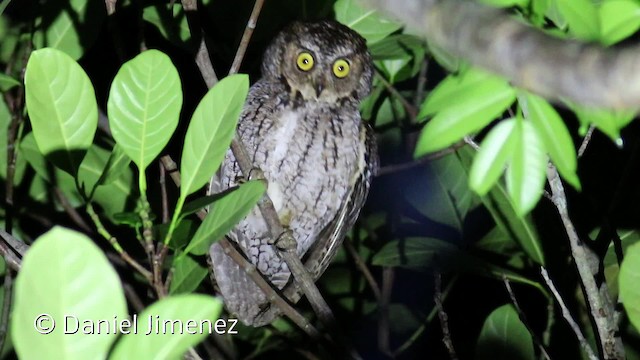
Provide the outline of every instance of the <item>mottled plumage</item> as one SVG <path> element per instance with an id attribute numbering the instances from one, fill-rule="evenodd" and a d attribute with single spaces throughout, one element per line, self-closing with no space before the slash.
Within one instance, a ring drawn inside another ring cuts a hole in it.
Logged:
<path id="1" fill-rule="evenodd" d="M 251 87 L 238 127 L 238 133 L 256 167 L 261 169 L 268 182 L 268 194 L 272 200 L 282 223 L 290 228 L 298 245 L 297 250 L 315 280 L 323 273 L 339 247 L 347 231 L 354 223 L 367 195 L 371 178 L 377 167 L 377 158 L 373 136 L 368 125 L 360 120 L 359 103 L 370 91 L 372 75 L 371 59 L 363 38 L 348 28 L 331 20 L 311 23 L 294 23 L 276 38 L 264 55 L 261 79 Z M 271 305 L 262 292 L 236 263 L 226 255 L 219 245 L 215 244 L 210 249 L 214 275 L 228 310 L 247 324 L 257 326 L 267 324 L 281 313 Z M 268 280 L 294 302 L 301 296 L 291 284 L 291 276 L 286 264 L 278 256 L 260 212 L 257 207 L 226 236 L 241 248 L 246 256 Z M 243 175 L 229 150 L 218 174 L 211 180 L 210 193 L 216 193 L 237 185 Z"/>

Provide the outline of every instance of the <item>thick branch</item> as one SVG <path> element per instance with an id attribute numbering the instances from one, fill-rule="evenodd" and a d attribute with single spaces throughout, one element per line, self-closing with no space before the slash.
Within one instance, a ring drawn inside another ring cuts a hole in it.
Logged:
<path id="1" fill-rule="evenodd" d="M 640 45 L 618 48 L 608 48 L 595 44 L 589 44 L 553 37 L 526 25 L 509 16 L 505 12 L 470 1 L 448 0 L 359 0 L 371 7 L 375 7 L 395 16 L 411 27 L 419 29 L 430 42 L 457 56 L 465 59 L 476 65 L 506 77 L 517 86 L 534 92 L 554 101 L 565 100 L 588 106 L 635 110 L 640 109 L 640 64 L 637 60 L 640 56 Z"/>
<path id="2" fill-rule="evenodd" d="M 572 255 L 579 273 L 585 295 L 600 343 L 600 347 L 605 359 L 624 359 L 624 349 L 618 331 L 618 326 L 614 317 L 615 311 L 608 294 L 607 283 L 597 284 L 594 276 L 598 271 L 598 258 L 580 239 L 568 213 L 566 197 L 563 186 L 556 168 L 551 165 L 548 171 L 548 179 L 552 193 L 552 200 L 559 213 L 569 239 Z"/>

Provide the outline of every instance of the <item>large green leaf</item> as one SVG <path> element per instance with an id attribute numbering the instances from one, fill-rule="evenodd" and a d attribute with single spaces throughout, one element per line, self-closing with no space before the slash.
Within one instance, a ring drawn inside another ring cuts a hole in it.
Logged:
<path id="1" fill-rule="evenodd" d="M 490 131 L 483 141 L 471 168 L 469 178 L 469 186 L 480 195 L 483 196 L 490 190 L 505 170 L 507 162 L 510 162 L 514 150 L 516 138 L 512 135 L 517 125 L 517 119 L 510 119 L 503 121 Z"/>
<path id="2" fill-rule="evenodd" d="M 610 45 L 628 37 L 637 31 L 640 27 L 640 4 L 634 0 L 607 0 L 602 3 L 599 9 L 599 16 L 601 27 L 600 41 L 606 45 Z"/>
<path id="3" fill-rule="evenodd" d="M 12 338 L 19 357 L 25 359 L 106 359 L 109 348 L 117 336 L 117 330 L 113 325 L 113 321 L 123 321 L 128 317 L 125 299 L 118 276 L 100 249 L 85 235 L 59 227 L 55 227 L 35 241 L 24 257 L 21 270 L 16 278 L 15 298 L 11 321 Z M 99 326 L 98 320 L 107 321 Z"/>
<path id="4" fill-rule="evenodd" d="M 583 40 L 597 40 L 600 35 L 600 25 L 598 11 L 593 1 L 591 0 L 573 0 L 569 1 L 561 0 L 555 0 L 554 3 L 560 13 L 567 22 L 570 33 Z"/>
<path id="5" fill-rule="evenodd" d="M 193 257 L 186 255 L 188 256 L 179 256 L 175 258 L 172 265 L 173 271 L 173 276 L 170 288 L 170 293 L 173 294 L 189 293 L 197 289 L 201 282 L 208 275 L 208 269 L 204 266 L 196 261 Z"/>
<path id="6" fill-rule="evenodd" d="M 640 332 L 640 287 L 637 285 L 640 284 L 640 244 L 636 243 L 628 248 L 620 268 L 619 281 L 619 286 L 620 298 L 628 315 L 629 319 L 636 329 Z"/>
<path id="7" fill-rule="evenodd" d="M 52 47 L 64 52 L 77 61 L 96 40 L 106 15 L 103 3 L 85 0 L 46 0 L 41 8 L 43 15 L 33 37 L 33 42 L 36 48 Z"/>
<path id="8" fill-rule="evenodd" d="M 236 74 L 225 78 L 214 86 L 203 98 L 194 112 L 186 134 L 182 155 L 181 168 L 182 183 L 180 191 L 183 198 L 197 190 L 209 182 L 210 178 L 220 165 L 235 133 L 236 125 L 247 95 L 249 85 L 248 76 Z"/>
<path id="9" fill-rule="evenodd" d="M 355 0 L 338 0 L 334 6 L 336 20 L 348 26 L 356 31 L 365 38 L 368 44 L 371 44 L 381 40 L 387 36 L 401 28 L 401 24 L 386 19 L 380 15 L 377 11 L 363 8 Z"/>
<path id="10" fill-rule="evenodd" d="M 230 331 L 231 321 L 226 321 L 227 326 L 216 326 L 216 324 L 225 324 L 224 320 L 218 320 L 222 307 L 222 301 L 214 297 L 194 294 L 167 297 L 153 304 L 137 316 L 138 322 L 137 332 L 125 335 L 118 341 L 110 358 L 114 360 L 123 359 L 181 359 L 184 353 L 211 334 L 218 336 L 217 330 Z"/>
<path id="11" fill-rule="evenodd" d="M 77 173 L 78 168 L 85 153 L 92 143 L 97 127 L 98 115 L 96 99 L 93 87 L 88 77 L 81 67 L 72 59 L 61 51 L 49 48 L 45 48 L 32 53 L 28 62 L 25 75 L 26 104 L 36 141 L 41 152 L 57 166 L 73 175 Z"/>
<path id="12" fill-rule="evenodd" d="M 416 157 L 448 147 L 468 135 L 483 128 L 505 111 L 508 106 L 515 100 L 515 91 L 505 80 L 495 77 L 488 77 L 467 88 L 463 93 L 458 93 L 457 103 L 445 107 L 435 115 L 433 119 L 429 121 L 422 131 L 415 152 Z"/>
<path id="13" fill-rule="evenodd" d="M 492 359 L 531 360 L 535 359 L 535 355 L 533 345 L 532 338 L 527 329 L 520 319 L 514 307 L 510 304 L 499 307 L 495 310 L 486 318 L 477 341 L 476 352 L 476 360 Z"/>
<path id="14" fill-rule="evenodd" d="M 151 161 L 161 152 L 171 137 L 178 123 L 182 102 L 182 89 L 178 73 L 168 56 L 156 50 L 149 50 L 142 53 L 122 66 L 115 77 L 111 87 L 107 105 L 111 128 L 114 138 L 124 151 L 140 169 L 142 175 Z"/>
<path id="15" fill-rule="evenodd" d="M 517 125 L 516 129 L 517 135 L 514 148 L 514 152 L 508 167 L 506 175 L 507 188 L 517 214 L 523 216 L 533 209 L 542 195 L 546 178 L 546 171 L 548 161 L 544 145 L 540 138 L 536 129 L 529 121 L 520 121 Z"/>
<path id="16" fill-rule="evenodd" d="M 536 129 L 551 159 L 556 166 L 561 175 L 573 186 L 578 189 L 581 189 L 580 181 L 576 173 L 577 169 L 577 155 L 573 141 L 566 126 L 554 108 L 545 99 L 533 94 L 528 93 L 520 98 L 519 102 L 522 107 L 526 117 L 529 119 Z"/>
<path id="17" fill-rule="evenodd" d="M 461 99 L 477 96 L 481 93 L 483 84 L 488 82 L 502 84 L 504 81 L 494 76 L 487 72 L 473 68 L 470 68 L 459 74 L 452 74 L 448 76 L 435 87 L 427 96 L 421 106 L 418 119 L 422 119 L 426 117 L 437 113 L 445 109 L 454 107 L 459 104 Z"/>
<path id="18" fill-rule="evenodd" d="M 260 181 L 250 181 L 227 193 L 213 204 L 208 214 L 191 241 L 187 246 L 184 253 L 191 253 L 197 255 L 202 255 L 207 253 L 210 245 L 221 238 L 226 234 L 242 219 L 248 214 L 265 192 L 265 185 Z"/>

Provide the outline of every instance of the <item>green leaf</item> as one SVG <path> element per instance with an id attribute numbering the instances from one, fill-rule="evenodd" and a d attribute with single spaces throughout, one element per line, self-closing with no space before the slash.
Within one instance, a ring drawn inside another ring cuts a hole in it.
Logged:
<path id="1" fill-rule="evenodd" d="M 119 179 L 122 174 L 127 170 L 131 160 L 126 154 L 120 146 L 116 144 L 113 148 L 110 155 L 106 165 L 105 166 L 98 184 L 107 185 Z"/>
<path id="2" fill-rule="evenodd" d="M 236 74 L 226 77 L 209 90 L 197 107 L 190 122 L 186 135 L 182 154 L 181 169 L 182 182 L 180 191 L 183 198 L 199 189 L 210 181 L 211 177 L 220 165 L 228 149 L 235 132 L 236 126 L 248 92 L 249 84 L 248 78 L 245 74 L 240 75 Z"/>
<path id="3" fill-rule="evenodd" d="M 577 155 L 573 141 L 566 126 L 556 111 L 547 101 L 540 97 L 533 94 L 527 93 L 525 96 L 521 97 L 519 102 L 523 110 L 525 115 L 535 127 L 547 150 L 551 159 L 564 179 L 576 189 L 581 189 L 580 181 L 576 173 L 577 169 Z"/>
<path id="4" fill-rule="evenodd" d="M 507 189 L 512 200 L 517 214 L 523 216 L 530 212 L 535 206 L 542 195 L 546 178 L 547 160 L 545 148 L 534 126 L 529 121 L 521 121 L 516 128 L 516 137 L 513 155 L 507 169 L 506 178 Z"/>
<path id="5" fill-rule="evenodd" d="M 626 38 L 636 32 L 640 27 L 640 4 L 634 0 L 607 0 L 602 3 L 599 9 L 599 16 L 601 27 L 600 41 L 606 45 L 610 45 L 616 43 L 621 40 Z"/>
<path id="6" fill-rule="evenodd" d="M 522 217 L 517 215 L 513 204 L 502 182 L 498 182 L 486 196 L 482 196 L 481 200 L 490 213 L 493 219 L 503 232 L 507 234 L 517 242 L 532 260 L 541 265 L 544 265 L 544 255 L 537 230 L 530 215 Z M 467 158 L 471 158 L 472 149 L 462 148 L 459 152 Z"/>
<path id="7" fill-rule="evenodd" d="M 342 23 L 356 31 L 365 38 L 369 45 L 381 40 L 396 31 L 400 29 L 402 25 L 384 18 L 377 11 L 364 8 L 358 5 L 356 1 L 352 0 L 338 0 L 334 5 L 336 20 Z"/>
<path id="8" fill-rule="evenodd" d="M 194 294 L 167 297 L 157 301 L 137 316 L 138 322 L 137 333 L 124 334 L 116 345 L 110 359 L 116 360 L 121 359 L 181 359 L 185 352 L 203 340 L 210 334 L 215 334 L 221 327 L 216 327 L 218 318 L 222 309 L 222 301 L 214 297 Z M 231 330 L 226 325 L 224 330 Z M 149 319 L 151 319 L 151 329 L 149 325 Z M 156 326 L 158 320 L 160 328 Z"/>
<path id="9" fill-rule="evenodd" d="M 116 338 L 117 330 L 113 325 L 114 318 L 122 322 L 128 316 L 125 298 L 121 286 L 120 279 L 100 249 L 85 235 L 59 227 L 55 227 L 37 239 L 24 257 L 21 270 L 16 278 L 15 298 L 11 321 L 12 339 L 19 357 L 25 359 L 106 359 L 109 348 Z M 55 325 L 51 333 L 44 335 L 36 331 L 35 322 L 39 319 L 41 329 Z M 108 321 L 98 328 L 98 320 Z M 65 333 L 65 329 L 68 333 L 77 330 L 76 334 Z M 93 330 L 94 334 L 86 334 Z"/>
<path id="10" fill-rule="evenodd" d="M 571 34 L 583 40 L 597 40 L 600 35 L 600 25 L 598 11 L 592 0 L 573 0 L 569 1 L 561 0 L 554 0 L 555 5 L 560 13 L 566 21 L 568 25 Z"/>
<path id="11" fill-rule="evenodd" d="M 21 84 L 20 82 L 10 76 L 6 74 L 0 73 L 0 92 L 4 92 L 7 91 L 16 86 L 20 86 Z"/>
<path id="12" fill-rule="evenodd" d="M 385 266 L 411 268 L 422 268 L 441 267 L 446 265 L 460 253 L 459 248 L 453 244 L 434 238 L 408 238 L 401 241 L 397 240 L 391 241 L 384 245 L 376 255 L 372 258 L 372 264 L 378 266 Z"/>
<path id="13" fill-rule="evenodd" d="M 478 93 L 482 93 L 477 89 L 482 87 L 485 82 L 500 82 L 501 80 L 484 71 L 471 68 L 459 74 L 448 76 L 433 89 L 425 99 L 419 111 L 418 119 L 422 119 L 442 111 L 449 108 L 456 107 L 459 103 L 460 99 L 477 96 Z"/>
<path id="14" fill-rule="evenodd" d="M 479 360 L 488 359 L 504 359 L 531 360 L 535 359 L 532 338 L 527 329 L 520 319 L 515 309 L 511 304 L 507 304 L 500 307 L 495 310 L 486 318 L 477 341 L 475 359 Z"/>
<path id="15" fill-rule="evenodd" d="M 576 113 L 581 124 L 588 126 L 592 124 L 615 142 L 617 146 L 622 146 L 623 142 L 620 136 L 620 130 L 630 122 L 634 117 L 633 113 L 626 111 L 616 111 L 604 109 L 596 109 L 579 106 L 571 106 L 572 110 Z"/>
<path id="16" fill-rule="evenodd" d="M 93 87 L 88 77 L 81 67 L 65 53 L 54 49 L 47 48 L 32 52 L 26 68 L 25 78 L 26 104 L 36 141 L 41 152 L 54 164 L 70 174 L 75 176 L 85 153 L 92 143 L 97 127 L 98 115 L 96 99 Z"/>
<path id="17" fill-rule="evenodd" d="M 122 66 L 115 77 L 110 90 L 107 106 L 113 137 L 135 164 L 139 167 L 142 175 L 151 161 L 159 154 L 168 142 L 177 126 L 182 103 L 182 89 L 178 73 L 168 56 L 156 50 L 147 50 L 126 63 Z"/>
<path id="18" fill-rule="evenodd" d="M 504 172 L 506 165 L 511 159 L 515 146 L 516 137 L 512 136 L 518 121 L 513 119 L 504 120 L 492 129 L 482 142 L 480 149 L 474 159 L 469 176 L 469 187 L 477 193 L 483 197 L 493 186 Z"/>
<path id="19" fill-rule="evenodd" d="M 41 11 L 43 16 L 33 37 L 33 43 L 37 49 L 48 47 L 54 48 L 64 52 L 75 60 L 79 59 L 84 53 L 96 40 L 106 15 L 103 4 L 94 1 L 80 0 L 49 0 L 44 2 Z"/>
<path id="20" fill-rule="evenodd" d="M 193 257 L 188 255 L 186 256 L 178 256 L 174 258 L 173 267 L 173 276 L 170 288 L 170 294 L 175 294 L 190 293 L 197 289 L 201 282 L 208 275 L 208 269 L 196 261 L 195 261 Z"/>
<path id="21" fill-rule="evenodd" d="M 515 99 L 515 91 L 505 80 L 495 77 L 489 77 L 469 88 L 464 94 L 457 93 L 461 96 L 456 103 L 442 109 L 423 129 L 417 144 L 415 152 L 416 157 L 448 147 L 469 134 L 480 130 L 504 112 L 507 107 L 512 104 Z"/>
<path id="22" fill-rule="evenodd" d="M 185 204 L 180 215 L 183 219 L 186 215 L 187 216 L 195 213 L 216 201 L 222 197 L 221 194 L 213 194 L 215 195 L 210 195 L 198 198 L 192 201 Z"/>
<path id="23" fill-rule="evenodd" d="M 630 321 L 639 332 L 640 330 L 640 287 L 637 286 L 640 282 L 640 244 L 636 243 L 628 248 L 620 268 L 619 281 L 619 287 L 620 297 Z"/>
<path id="24" fill-rule="evenodd" d="M 250 181 L 241 185 L 237 188 L 227 193 L 213 204 L 207 216 L 198 229 L 192 240 L 185 249 L 185 254 L 190 253 L 196 255 L 203 255 L 207 253 L 210 245 L 221 238 L 226 234 L 241 220 L 248 214 L 265 192 L 265 185 L 260 181 Z"/>

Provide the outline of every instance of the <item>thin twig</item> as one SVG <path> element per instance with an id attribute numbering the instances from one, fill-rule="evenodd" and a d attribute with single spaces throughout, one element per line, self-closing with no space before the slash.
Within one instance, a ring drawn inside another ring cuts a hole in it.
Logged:
<path id="1" fill-rule="evenodd" d="M 109 231 L 105 228 L 90 202 L 86 206 L 86 210 L 93 222 L 99 234 L 105 238 L 114 249 L 121 257 L 125 261 L 135 269 L 151 283 L 152 281 L 152 276 L 151 272 L 142 266 L 125 251 L 118 242 L 117 238 L 110 234 Z"/>
<path id="2" fill-rule="evenodd" d="M 12 304 L 13 280 L 13 272 L 10 268 L 6 268 L 5 271 L 4 281 L 4 285 L 3 289 L 4 291 L 3 298 L 2 311 L 0 319 L 0 351 L 4 348 L 6 337 L 8 331 L 10 312 Z"/>
<path id="3" fill-rule="evenodd" d="M 13 252 L 23 258 L 25 254 L 29 247 L 29 246 L 23 242 L 17 239 L 7 232 L 0 229 L 0 236 L 5 243 L 10 247 Z"/>
<path id="4" fill-rule="evenodd" d="M 166 184 L 166 171 L 164 166 L 161 161 L 159 164 L 159 182 L 161 195 L 162 209 L 162 223 L 166 225 L 169 221 L 169 211 L 167 191 Z"/>
<path id="5" fill-rule="evenodd" d="M 433 306 L 422 325 L 401 345 L 392 353 L 392 358 L 396 358 L 409 348 L 413 344 L 417 341 L 419 337 L 423 334 L 426 329 L 428 324 L 434 319 L 437 314 L 438 310 L 436 306 Z M 448 283 L 445 288 L 441 295 L 441 299 L 445 299 L 447 298 L 457 279 L 457 276 L 454 276 Z"/>
<path id="6" fill-rule="evenodd" d="M 577 156 L 578 158 L 582 157 L 592 137 L 595 127 L 594 125 L 590 125 L 590 126 L 578 150 Z"/>
<path id="7" fill-rule="evenodd" d="M 444 309 L 442 301 L 441 276 L 440 272 L 435 271 L 434 276 L 434 301 L 437 309 L 443 336 L 442 340 L 448 352 L 449 356 L 451 360 L 457 360 L 458 358 L 454 347 L 451 338 L 448 322 L 448 316 Z"/>
<path id="8" fill-rule="evenodd" d="M 346 250 L 353 259 L 355 263 L 358 268 L 362 273 L 369 285 L 376 299 L 376 301 L 381 302 L 381 291 L 376 281 L 363 260 L 360 256 L 352 243 L 348 238 L 343 243 Z"/>
<path id="9" fill-rule="evenodd" d="M 389 81 L 376 70 L 375 75 L 390 93 L 400 101 L 408 115 L 410 119 L 410 123 L 415 123 L 418 114 L 418 110 L 401 94 L 399 92 Z"/>
<path id="10" fill-rule="evenodd" d="M 247 49 L 254 30 L 257 24 L 257 20 L 258 18 L 264 3 L 264 0 L 256 0 L 251 14 L 248 22 L 246 26 L 239 46 L 228 74 L 234 74 L 238 72 L 243 59 Z"/>
<path id="11" fill-rule="evenodd" d="M 572 316 L 563 299 L 557 290 L 554 284 L 550 278 L 547 271 L 544 267 L 541 267 L 541 273 L 547 285 L 551 291 L 560 307 L 561 307 L 563 317 L 568 323 L 574 332 L 580 344 L 590 360 L 598 360 L 598 358 L 582 333 L 580 327 L 577 323 Z"/>
<path id="12" fill-rule="evenodd" d="M 58 186 L 54 186 L 53 191 L 54 191 L 54 195 L 73 222 L 85 232 L 90 234 L 92 231 L 91 227 L 87 224 L 80 214 L 70 203 L 66 196 Z"/>
<path id="13" fill-rule="evenodd" d="M 513 290 L 510 282 L 508 278 L 503 275 L 502 279 L 506 289 L 515 308 L 518 314 L 520 319 L 527 329 L 532 337 L 533 340 L 537 347 L 539 348 L 540 352 L 545 359 L 550 360 L 551 359 L 545 347 L 528 322 L 526 316 L 522 310 L 520 306 Z"/>
<path id="14" fill-rule="evenodd" d="M 552 164 L 548 166 L 548 180 L 552 193 L 552 201 L 557 209 L 569 239 L 573 259 L 576 265 L 591 316 L 594 322 L 600 349 L 603 353 L 604 357 L 608 359 L 624 359 L 624 349 L 614 317 L 614 308 L 608 295 L 607 283 L 603 282 L 599 287 L 596 281 L 594 275 L 598 273 L 599 260 L 596 254 L 581 241 L 569 216 L 565 192 L 557 170 Z"/>
<path id="15" fill-rule="evenodd" d="M 414 97 L 414 107 L 419 108 L 424 99 L 424 95 L 427 81 L 427 74 L 429 63 L 429 58 L 425 57 L 421 65 L 417 83 L 416 90 Z"/>

